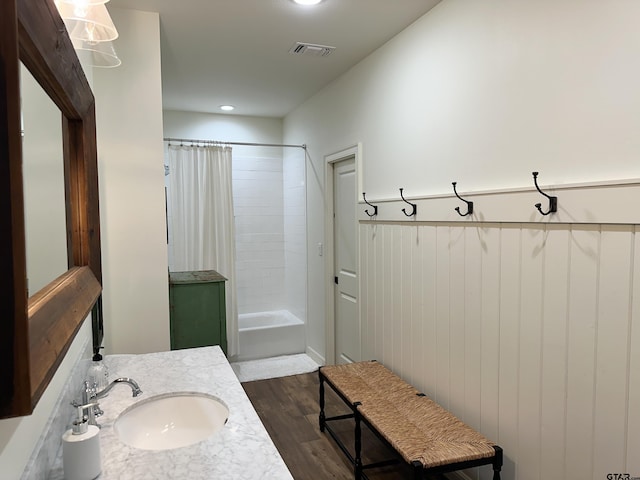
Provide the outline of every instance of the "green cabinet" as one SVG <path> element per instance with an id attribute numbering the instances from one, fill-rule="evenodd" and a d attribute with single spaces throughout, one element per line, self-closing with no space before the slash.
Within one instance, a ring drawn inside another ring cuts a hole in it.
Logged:
<path id="1" fill-rule="evenodd" d="M 170 316 L 170 344 L 172 350 L 205 346 L 220 345 L 226 355 L 227 349 L 226 322 L 225 291 L 225 284 L 226 278 L 211 269 L 207 271 L 169 272 Z"/>

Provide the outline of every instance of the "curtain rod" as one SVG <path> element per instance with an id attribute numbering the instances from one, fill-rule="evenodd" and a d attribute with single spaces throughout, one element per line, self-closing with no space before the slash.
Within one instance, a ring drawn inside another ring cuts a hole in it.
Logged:
<path id="1" fill-rule="evenodd" d="M 163 141 L 174 142 L 180 142 L 214 144 L 236 145 L 241 146 L 256 146 L 279 147 L 287 147 L 302 148 L 306 150 L 307 146 L 306 144 L 297 145 L 295 144 L 279 144 L 261 143 L 239 142 L 230 142 L 210 140 L 187 139 L 185 138 L 164 138 Z"/>

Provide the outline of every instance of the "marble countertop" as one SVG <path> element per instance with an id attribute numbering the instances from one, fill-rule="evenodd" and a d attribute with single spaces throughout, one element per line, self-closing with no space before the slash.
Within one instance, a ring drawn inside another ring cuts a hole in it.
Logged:
<path id="1" fill-rule="evenodd" d="M 223 353 L 219 347 L 205 347 L 149 354 L 105 356 L 111 380 L 120 377 L 130 377 L 138 383 L 144 394 L 133 399 L 129 385 L 118 385 L 99 403 L 105 413 L 97 420 L 101 425 L 102 474 L 98 478 L 102 480 L 155 479 L 218 479 L 241 480 L 267 479 L 288 480 L 293 478 L 266 431 Z M 215 396 L 224 401 L 229 408 L 229 418 L 225 426 L 208 439 L 191 446 L 166 451 L 147 451 L 128 446 L 118 439 L 113 428 L 114 421 L 122 411 L 133 404 L 160 394 L 179 391 L 202 392 Z M 63 480 L 62 461 L 49 478 Z"/>

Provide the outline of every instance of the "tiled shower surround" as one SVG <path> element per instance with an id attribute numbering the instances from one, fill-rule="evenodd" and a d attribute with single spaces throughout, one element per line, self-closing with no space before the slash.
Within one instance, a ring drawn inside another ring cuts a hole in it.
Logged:
<path id="1" fill-rule="evenodd" d="M 304 288 L 306 276 L 305 244 L 306 240 L 305 217 L 305 159 L 303 150 L 297 149 L 283 154 L 277 150 L 278 156 L 265 156 L 255 157 L 239 154 L 233 156 L 233 187 L 236 234 L 236 266 L 238 293 L 238 310 L 239 314 L 285 309 L 291 311 L 300 318 L 304 318 Z"/>
<path id="2" fill-rule="evenodd" d="M 244 313 L 277 310 L 284 306 L 284 206 L 282 158 L 254 157 L 233 156 L 233 189 L 236 237 L 236 268 L 238 292 L 238 313 Z"/>

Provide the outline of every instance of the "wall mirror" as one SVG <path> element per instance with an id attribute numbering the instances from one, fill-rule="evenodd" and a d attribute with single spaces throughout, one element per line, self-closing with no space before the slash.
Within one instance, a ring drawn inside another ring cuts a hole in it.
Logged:
<path id="1" fill-rule="evenodd" d="M 52 0 L 3 0 L 0 4 L 0 189 L 0 334 L 0 418 L 30 414 L 49 383 L 82 323 L 92 309 L 100 315 L 101 273 L 97 165 L 94 98 L 62 21 Z M 20 108 L 20 60 L 60 111 L 64 184 L 67 259 L 66 270 L 31 296 L 27 290 L 25 227 L 25 209 Z"/>
<path id="2" fill-rule="evenodd" d="M 25 233 L 27 292 L 28 297 L 40 290 L 68 269 L 68 260 L 66 235 L 65 184 L 63 161 L 61 112 L 22 64 L 20 72 L 21 116 L 23 191 L 25 218 Z"/>

